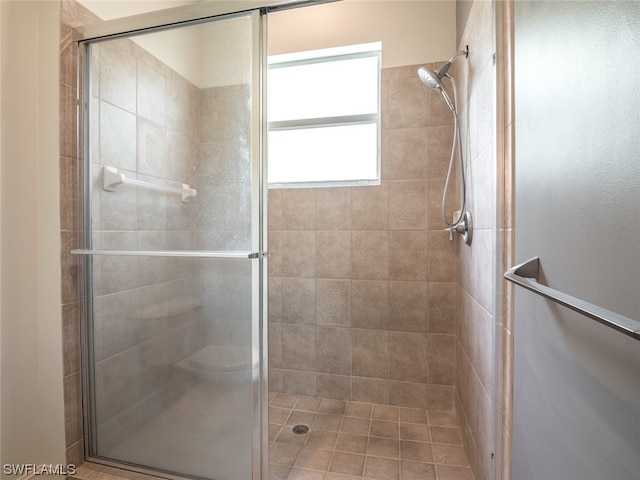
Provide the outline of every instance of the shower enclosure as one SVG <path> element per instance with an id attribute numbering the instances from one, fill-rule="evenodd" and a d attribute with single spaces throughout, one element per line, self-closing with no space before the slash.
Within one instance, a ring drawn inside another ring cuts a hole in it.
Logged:
<path id="1" fill-rule="evenodd" d="M 265 176 L 262 166 L 262 15 L 260 11 L 203 15 L 181 9 L 170 25 L 142 25 L 137 17 L 86 28 L 80 42 L 83 83 L 80 99 L 83 119 L 83 249 L 72 252 L 84 257 L 84 292 L 86 336 L 87 459 L 134 470 L 150 470 L 200 478 L 261 478 L 266 468 L 266 408 L 265 333 L 262 321 L 266 314 Z"/>

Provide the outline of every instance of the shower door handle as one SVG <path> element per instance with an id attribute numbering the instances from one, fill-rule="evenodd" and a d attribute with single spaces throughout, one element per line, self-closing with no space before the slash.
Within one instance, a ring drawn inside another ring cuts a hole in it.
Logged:
<path id="1" fill-rule="evenodd" d="M 504 273 L 505 279 L 513 283 L 523 287 L 537 294 L 573 310 L 594 320 L 640 341 L 640 322 L 608 310 L 541 284 L 538 282 L 540 263 L 539 257 L 534 257 L 529 260 L 513 267 Z"/>

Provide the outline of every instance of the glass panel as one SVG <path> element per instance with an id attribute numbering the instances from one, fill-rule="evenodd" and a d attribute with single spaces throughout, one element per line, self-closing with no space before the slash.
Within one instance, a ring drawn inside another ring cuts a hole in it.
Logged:
<path id="1" fill-rule="evenodd" d="M 260 181 L 256 164 L 259 153 L 252 150 L 256 128 L 254 90 L 257 13 L 243 15 L 147 34 L 95 42 L 89 46 L 91 68 L 87 90 L 90 107 L 87 154 L 91 172 L 90 231 L 86 238 L 86 249 L 145 252 L 199 250 L 232 252 L 261 250 L 258 219 Z M 258 341 L 259 263 L 263 260 L 146 256 L 97 255 L 90 258 L 89 304 L 90 446 L 91 457 L 192 477 L 221 479 L 254 478 L 260 453 L 254 439 L 259 425 L 255 383 L 260 379 Z"/>
<path id="2" fill-rule="evenodd" d="M 126 257 L 127 269 L 112 269 L 122 258 L 101 256 L 94 258 L 95 272 L 103 272 L 103 293 L 94 297 L 93 360 L 96 405 L 94 411 L 97 433 L 94 454 L 100 457 L 195 477 L 223 479 L 252 478 L 252 449 L 253 376 L 257 374 L 259 354 L 251 345 L 252 262 L 247 260 L 228 260 L 150 257 Z M 133 271 L 141 272 L 137 287 L 130 284 Z"/>
<path id="3" fill-rule="evenodd" d="M 275 131 L 269 132 L 269 183 L 310 182 L 377 179 L 377 124 L 371 124 L 351 125 L 332 127 Z M 315 147 L 310 150 L 309 145 Z"/>
<path id="4" fill-rule="evenodd" d="M 276 121 L 376 113 L 378 109 L 378 88 L 379 68 L 377 55 L 363 58 L 353 58 L 269 69 L 268 99 L 269 103 L 269 121 Z"/>
<path id="5" fill-rule="evenodd" d="M 93 248 L 120 250 L 251 250 L 252 189 L 251 138 L 251 17 L 241 17 L 232 19 L 97 43 L 92 46 L 92 111 L 91 165 L 93 176 Z M 182 194 L 159 190 L 152 185 L 179 187 L 186 183 L 196 195 L 183 202 Z M 115 168 L 126 180 L 105 190 L 105 167 Z M 143 181 L 149 185 L 140 186 L 127 183 L 127 179 Z"/>

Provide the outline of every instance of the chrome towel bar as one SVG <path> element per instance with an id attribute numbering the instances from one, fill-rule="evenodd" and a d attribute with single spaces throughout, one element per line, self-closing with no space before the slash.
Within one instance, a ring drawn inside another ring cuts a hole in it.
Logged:
<path id="1" fill-rule="evenodd" d="M 564 306 L 625 334 L 637 340 L 640 340 L 640 322 L 579 299 L 538 283 L 540 263 L 539 257 L 534 257 L 529 260 L 513 267 L 504 273 L 505 279 Z"/>
<path id="2" fill-rule="evenodd" d="M 92 250 L 75 249 L 68 253 L 75 255 L 83 255 L 87 256 L 96 255 L 135 256 L 175 257 L 212 258 L 245 259 L 254 259 L 268 257 L 269 253 L 265 252 L 223 251 L 190 251 L 186 250 L 166 251 L 129 251 L 107 250 Z"/>

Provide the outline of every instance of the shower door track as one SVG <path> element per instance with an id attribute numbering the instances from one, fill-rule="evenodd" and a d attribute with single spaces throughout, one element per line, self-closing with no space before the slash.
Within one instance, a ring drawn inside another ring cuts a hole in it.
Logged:
<path id="1" fill-rule="evenodd" d="M 155 30 L 159 28 L 168 28 L 191 23 L 210 20 L 214 18 L 234 14 L 239 14 L 263 9 L 267 12 L 298 8 L 327 3 L 337 2 L 342 0 L 236 0 L 232 2 L 205 2 L 159 10 L 82 26 L 77 28 L 78 41 L 83 41 L 110 38 L 144 32 L 148 30 Z"/>

